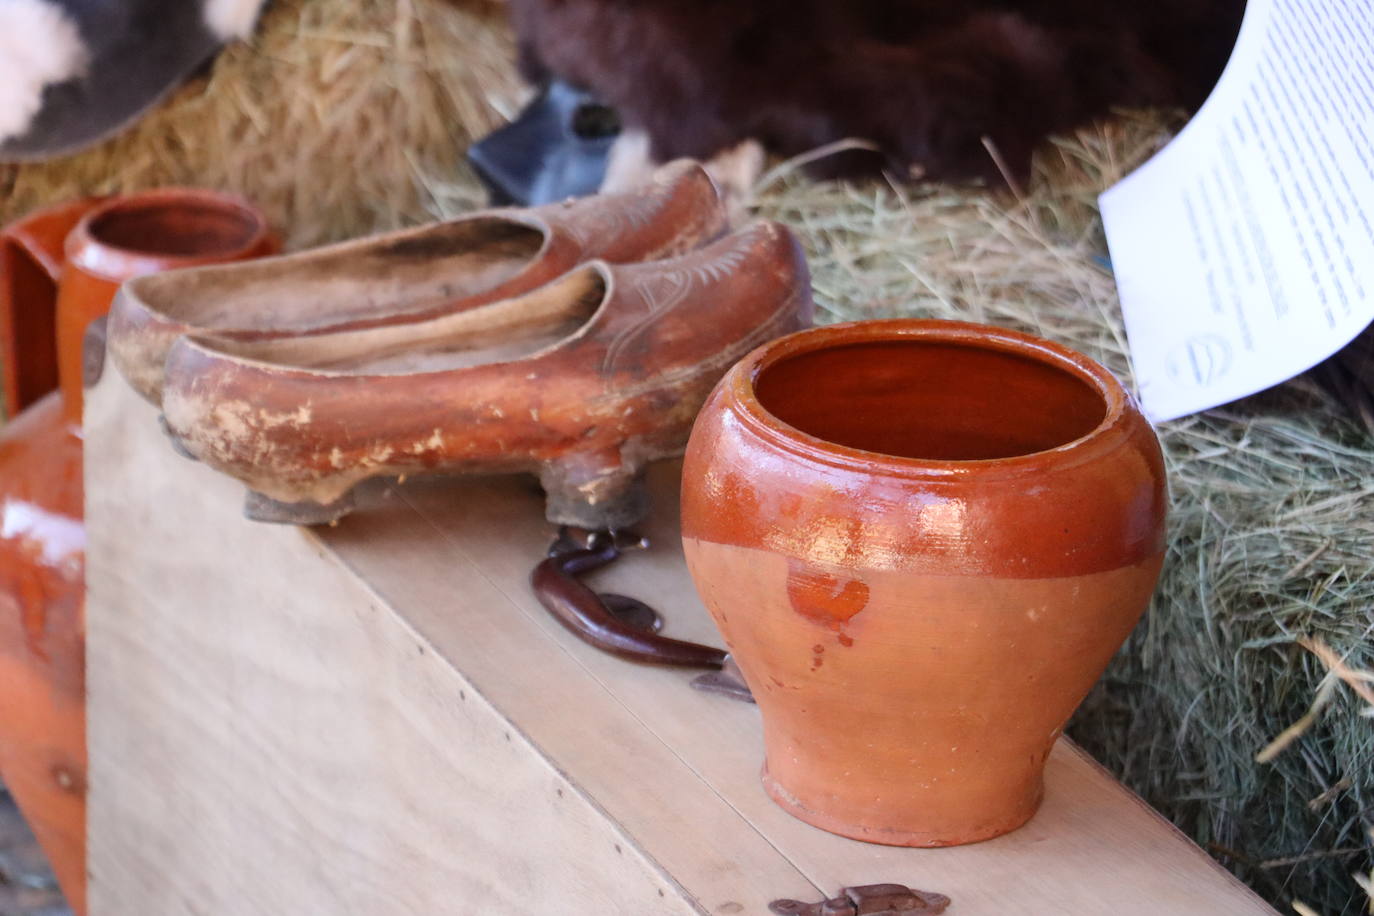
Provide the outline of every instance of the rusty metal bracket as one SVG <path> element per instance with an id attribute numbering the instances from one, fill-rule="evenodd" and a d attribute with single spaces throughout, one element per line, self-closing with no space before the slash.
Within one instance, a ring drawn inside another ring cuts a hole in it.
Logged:
<path id="1" fill-rule="evenodd" d="M 952 902 L 947 895 L 916 890 L 900 884 L 876 884 L 842 888 L 838 896 L 821 902 L 809 904 L 789 899 L 778 899 L 769 904 L 769 909 L 780 916 L 905 916 L 909 914 L 937 914 L 943 912 Z"/>
<path id="2" fill-rule="evenodd" d="M 737 664 L 728 654 L 720 670 L 706 673 L 694 678 L 691 682 L 692 688 L 705 692 L 718 694 L 734 699 L 752 703 L 755 701 Z"/>
<path id="3" fill-rule="evenodd" d="M 577 578 L 616 561 L 627 550 L 648 548 L 647 540 L 627 531 L 595 531 L 564 526 L 531 576 L 531 587 L 542 606 L 569 631 L 594 647 L 630 660 L 660 665 L 712 669 L 712 673 L 696 680 L 709 679 L 709 683 L 695 686 L 741 699 L 753 700 L 725 650 L 657 635 L 663 620 L 651 607 L 636 599 L 614 594 L 598 594 Z"/>

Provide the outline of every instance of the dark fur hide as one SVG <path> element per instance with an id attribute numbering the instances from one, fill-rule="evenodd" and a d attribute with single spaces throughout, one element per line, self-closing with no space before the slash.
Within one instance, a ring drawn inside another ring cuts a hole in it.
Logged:
<path id="1" fill-rule="evenodd" d="M 736 0 L 510 0 L 525 74 L 536 82 L 553 75 L 590 90 L 620 110 L 624 123 L 647 131 L 656 158 L 705 157 L 752 137 L 777 154 L 792 155 L 847 136 L 868 139 L 882 147 L 882 156 L 853 152 L 828 163 L 829 172 L 852 173 L 883 167 L 904 175 L 912 165 L 931 178 L 958 180 L 998 175 L 980 138 L 990 137 L 1014 174 L 1025 176 L 1033 147 L 1046 135 L 1100 116 L 1112 105 L 1199 105 L 1221 72 L 1238 30 L 1244 0 Z"/>

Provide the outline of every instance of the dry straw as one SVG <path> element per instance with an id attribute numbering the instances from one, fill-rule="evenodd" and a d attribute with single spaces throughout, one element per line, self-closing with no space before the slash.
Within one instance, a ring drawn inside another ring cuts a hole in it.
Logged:
<path id="1" fill-rule="evenodd" d="M 1352 673 L 1374 668 L 1374 440 L 1343 404 L 1305 377 L 1247 401 L 1163 426 L 1173 500 L 1169 556 L 1155 605 L 1077 716 L 1072 734 L 1143 796 L 1285 910 L 1297 902 L 1324 916 L 1363 912 L 1369 903 L 1351 873 L 1370 871 L 1368 827 L 1374 815 L 1374 722 L 1359 715 L 1365 703 L 1327 677 L 1331 657 Z M 210 74 L 127 135 L 91 152 L 41 166 L 0 170 L 0 218 L 74 194 L 182 182 L 239 190 L 263 203 L 297 246 L 472 209 L 482 197 L 459 160 L 467 141 L 513 109 L 522 93 L 510 68 L 511 46 L 498 6 L 418 0 L 278 0 L 259 38 L 224 55 Z M 755 198 L 757 212 L 794 225 L 808 250 L 822 321 L 904 315 L 962 318 L 1026 329 L 1075 346 L 1130 378 L 1124 332 L 1095 204 L 1097 194 L 1166 142 L 1179 119 L 1154 113 L 1124 113 L 1106 123 L 1045 144 L 1031 184 L 1017 195 L 890 183 L 814 184 L 789 165 L 770 172 Z M 1305 726 L 1261 764 L 1255 756 L 1308 712 L 1319 692 L 1325 697 Z M 1335 653 L 1325 660 L 1302 647 L 1304 639 Z"/>
<path id="2" fill-rule="evenodd" d="M 89 151 L 38 165 L 0 167 L 0 221 L 7 221 L 44 203 L 83 194 L 127 191 L 167 184 L 194 184 L 241 192 L 263 206 L 294 247 L 313 244 L 425 219 L 416 174 L 450 175 L 461 171 L 466 145 L 514 112 L 524 92 L 512 68 L 513 46 L 500 3 L 447 3 L 434 0 L 274 0 L 252 42 L 233 46 L 220 56 L 207 76 L 192 82 L 133 129 Z"/>

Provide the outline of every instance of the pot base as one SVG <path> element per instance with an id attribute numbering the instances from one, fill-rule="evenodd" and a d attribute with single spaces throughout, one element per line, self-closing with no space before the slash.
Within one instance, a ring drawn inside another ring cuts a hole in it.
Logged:
<path id="1" fill-rule="evenodd" d="M 967 845 L 985 841 L 1011 832 L 1026 824 L 1037 812 L 1044 797 L 1043 780 L 1039 784 L 1028 804 L 1009 816 L 974 826 L 966 831 L 946 832 L 891 830 L 858 826 L 841 818 L 809 808 L 772 776 L 765 761 L 760 774 L 762 785 L 771 799 L 793 817 L 825 831 L 859 841 L 881 845 L 924 848 L 932 848 Z"/>

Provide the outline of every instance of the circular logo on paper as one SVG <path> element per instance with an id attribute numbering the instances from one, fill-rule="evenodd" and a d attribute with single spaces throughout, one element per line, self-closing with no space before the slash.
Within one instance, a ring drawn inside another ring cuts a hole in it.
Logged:
<path id="1" fill-rule="evenodd" d="M 1213 384 L 1226 374 L 1232 362 L 1232 350 L 1228 341 L 1216 334 L 1205 334 L 1191 337 L 1171 351 L 1166 361 L 1166 367 L 1170 376 L 1177 382 L 1203 387 Z"/>

